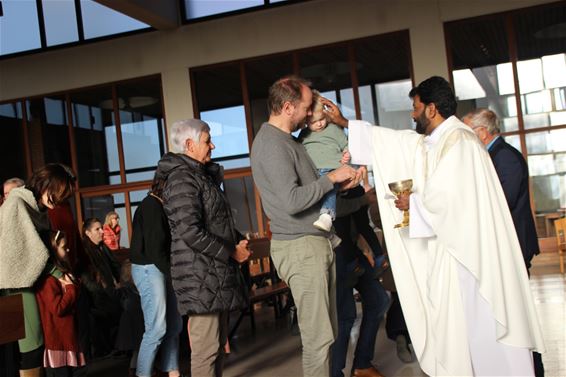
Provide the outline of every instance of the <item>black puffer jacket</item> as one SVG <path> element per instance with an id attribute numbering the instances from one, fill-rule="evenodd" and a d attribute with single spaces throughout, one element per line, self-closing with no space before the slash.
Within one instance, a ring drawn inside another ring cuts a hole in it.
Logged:
<path id="1" fill-rule="evenodd" d="M 168 153 L 159 161 L 157 174 L 164 175 L 168 179 L 163 192 L 164 206 L 171 229 L 171 276 L 178 303 L 180 314 L 202 314 L 241 309 L 247 306 L 247 294 L 238 264 L 230 256 L 239 240 L 234 226 L 230 207 L 220 187 L 222 180 L 222 169 L 218 164 L 212 163 L 202 164 L 183 154 Z"/>

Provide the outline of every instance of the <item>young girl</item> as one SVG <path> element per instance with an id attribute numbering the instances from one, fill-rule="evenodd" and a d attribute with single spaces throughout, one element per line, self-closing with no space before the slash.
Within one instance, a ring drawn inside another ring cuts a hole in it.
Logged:
<path id="1" fill-rule="evenodd" d="M 52 231 L 49 238 L 50 244 L 50 260 L 53 265 L 51 273 L 40 280 L 37 287 L 36 294 L 44 336 L 45 348 L 43 362 L 48 377 L 69 377 L 84 374 L 82 368 L 86 364 L 84 354 L 80 351 L 75 315 L 76 304 L 79 290 L 78 285 L 71 273 L 67 255 L 69 251 L 65 235 L 60 231 Z"/>

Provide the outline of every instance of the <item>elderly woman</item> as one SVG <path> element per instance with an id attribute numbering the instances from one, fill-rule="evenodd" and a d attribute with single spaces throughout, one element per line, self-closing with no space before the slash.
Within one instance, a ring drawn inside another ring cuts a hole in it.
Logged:
<path id="1" fill-rule="evenodd" d="M 12 189 L 8 198 L 0 209 L 0 290 L 3 295 L 21 293 L 23 298 L 26 337 L 19 340 L 20 364 L 20 376 L 39 376 L 41 367 L 43 363 L 43 340 L 37 304 L 32 287 L 43 272 L 50 272 L 52 268 L 47 266 L 49 254 L 46 244 L 41 236 L 47 236 L 50 227 L 47 213 L 47 209 L 51 209 L 66 201 L 74 192 L 75 178 L 70 169 L 62 164 L 48 164 L 35 172 L 25 186 Z"/>
<path id="2" fill-rule="evenodd" d="M 166 179 L 163 195 L 164 206 L 171 230 L 171 276 L 180 314 L 189 316 L 188 324 L 191 349 L 191 375 L 196 376 L 218 376 L 222 374 L 223 347 L 226 343 L 227 315 L 229 311 L 242 309 L 247 306 L 246 293 L 238 264 L 246 260 L 250 254 L 246 240 L 242 240 L 234 226 L 230 206 L 220 186 L 223 178 L 221 167 L 211 161 L 211 153 L 214 148 L 210 135 L 210 127 L 204 122 L 195 118 L 174 123 L 171 132 L 172 150 L 178 153 L 168 153 L 159 161 L 157 173 Z"/>

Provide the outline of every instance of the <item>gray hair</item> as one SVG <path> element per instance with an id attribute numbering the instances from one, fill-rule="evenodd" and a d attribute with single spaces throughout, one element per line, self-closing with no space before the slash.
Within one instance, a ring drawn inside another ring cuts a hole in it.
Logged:
<path id="1" fill-rule="evenodd" d="M 468 120 L 472 128 L 485 127 L 490 135 L 496 135 L 500 133 L 500 122 L 497 116 L 493 111 L 486 108 L 478 108 L 465 116 L 464 118 Z"/>
<path id="2" fill-rule="evenodd" d="M 16 184 L 16 187 L 21 187 L 25 185 L 25 181 L 17 177 L 16 177 L 6 180 L 3 184 L 3 185 L 10 184 Z"/>
<path id="3" fill-rule="evenodd" d="M 186 140 L 189 139 L 199 143 L 202 132 L 210 132 L 210 126 L 205 122 L 198 119 L 187 119 L 172 123 L 170 139 L 171 143 L 171 151 L 175 153 L 183 153 L 185 150 Z"/>

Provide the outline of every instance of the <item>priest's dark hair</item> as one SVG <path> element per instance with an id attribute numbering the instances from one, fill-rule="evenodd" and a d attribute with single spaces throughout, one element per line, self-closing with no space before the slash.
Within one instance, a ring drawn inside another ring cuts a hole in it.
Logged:
<path id="1" fill-rule="evenodd" d="M 421 102 L 427 105 L 431 103 L 434 103 L 437 109 L 444 119 L 456 114 L 457 102 L 454 93 L 448 81 L 441 77 L 437 76 L 433 76 L 425 80 L 411 90 L 409 94 L 410 99 L 418 95 Z"/>

